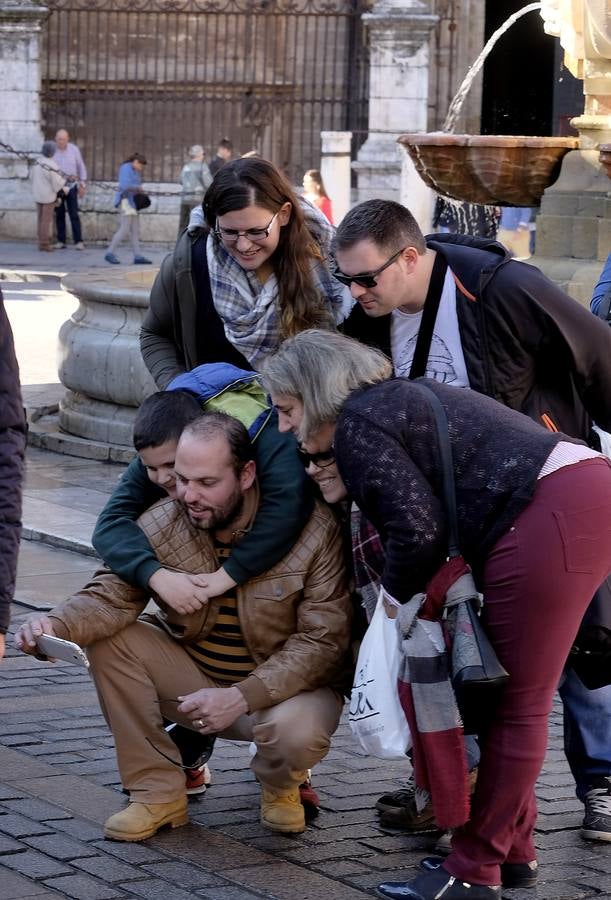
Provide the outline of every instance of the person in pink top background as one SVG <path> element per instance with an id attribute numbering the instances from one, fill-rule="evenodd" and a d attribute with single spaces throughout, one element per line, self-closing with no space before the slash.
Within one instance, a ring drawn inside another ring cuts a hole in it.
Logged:
<path id="1" fill-rule="evenodd" d="M 305 172 L 303 179 L 303 191 L 302 196 L 320 210 L 332 225 L 333 224 L 332 203 L 326 191 L 320 171 L 315 169 L 310 169 Z"/>

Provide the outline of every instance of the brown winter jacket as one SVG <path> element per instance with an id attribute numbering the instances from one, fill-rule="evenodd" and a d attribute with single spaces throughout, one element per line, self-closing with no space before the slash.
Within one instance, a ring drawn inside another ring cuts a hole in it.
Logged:
<path id="1" fill-rule="evenodd" d="M 237 686 L 246 698 L 250 712 L 273 705 L 304 691 L 330 685 L 341 692 L 346 685 L 347 657 L 350 640 L 351 606 L 347 588 L 339 526 L 329 509 L 317 502 L 313 513 L 291 551 L 273 569 L 237 588 L 238 611 L 243 637 L 257 668 Z M 84 647 L 114 634 L 133 623 L 143 610 L 149 598 L 146 592 L 128 585 L 108 570 L 103 568 L 84 589 L 49 613 L 57 636 L 70 639 Z M 219 566 L 211 539 L 207 532 L 193 528 L 177 502 L 167 499 L 150 508 L 139 521 L 164 567 L 189 573 L 214 572 Z M 207 606 L 195 614 L 180 615 L 160 602 L 156 620 L 178 642 L 196 642 L 211 631 L 218 614 L 221 599 L 213 598 Z"/>
<path id="2" fill-rule="evenodd" d="M 21 398 L 18 367 L 15 354 L 11 329 L 0 292 L 0 634 L 5 634 L 9 624 L 10 605 L 14 591 L 21 524 L 21 490 L 25 445 L 25 418 Z"/>

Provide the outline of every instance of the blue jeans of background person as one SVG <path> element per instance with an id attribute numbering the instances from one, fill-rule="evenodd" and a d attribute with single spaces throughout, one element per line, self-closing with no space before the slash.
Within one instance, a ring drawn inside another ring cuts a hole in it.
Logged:
<path id="1" fill-rule="evenodd" d="M 576 782 L 576 794 L 582 802 L 595 776 L 611 776 L 611 685 L 590 691 L 585 687 L 574 671 L 566 669 L 560 684 L 559 691 L 564 707 L 564 739 L 565 753 Z"/>
<path id="2" fill-rule="evenodd" d="M 464 739 L 467 758 L 467 763 L 469 771 L 471 771 L 479 765 L 480 757 L 480 750 L 477 738 L 473 735 L 466 735 Z"/>
<path id="3" fill-rule="evenodd" d="M 78 197 L 78 186 L 74 185 L 70 190 L 67 195 L 63 195 L 60 205 L 55 210 L 57 238 L 59 243 L 66 243 L 66 209 L 70 219 L 73 241 L 76 244 L 82 242 L 81 225 L 79 216 Z"/>

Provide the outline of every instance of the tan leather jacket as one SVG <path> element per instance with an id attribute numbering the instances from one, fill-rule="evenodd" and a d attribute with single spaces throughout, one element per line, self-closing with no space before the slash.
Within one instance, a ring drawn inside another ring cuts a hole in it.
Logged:
<path id="1" fill-rule="evenodd" d="M 339 527 L 331 511 L 317 502 L 312 515 L 291 551 L 273 569 L 237 588 L 239 618 L 245 643 L 256 664 L 256 669 L 237 685 L 252 711 L 276 704 L 303 691 L 329 686 L 341 691 L 346 686 L 347 656 L 350 641 L 351 607 L 346 580 Z M 84 647 L 115 634 L 135 621 L 149 600 L 149 595 L 141 589 L 129 586 L 107 569 L 101 569 L 84 589 L 50 612 L 56 634 L 74 641 Z M 206 573 L 217 570 L 218 562 L 210 536 L 192 526 L 176 501 L 166 499 L 154 505 L 138 520 L 160 561 L 167 568 L 190 573 Z M 206 635 L 215 623 L 221 601 L 214 597 L 207 606 L 194 614 L 180 615 L 160 602 L 156 619 L 175 640 L 182 642 L 197 641 Z"/>

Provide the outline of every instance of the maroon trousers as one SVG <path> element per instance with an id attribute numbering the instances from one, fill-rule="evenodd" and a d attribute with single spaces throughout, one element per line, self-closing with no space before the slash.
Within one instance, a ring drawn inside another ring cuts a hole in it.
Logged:
<path id="1" fill-rule="evenodd" d="M 454 834 L 451 854 L 443 865 L 451 874 L 475 884 L 500 884 L 500 863 L 524 863 L 537 858 L 532 835 L 537 814 L 534 786 L 543 764 L 547 746 L 548 718 L 554 694 L 571 645 L 594 592 L 611 571 L 611 462 L 597 457 L 566 467 L 540 480 L 533 500 L 491 551 L 484 570 L 485 623 L 490 640 L 510 677 L 492 727 L 481 743 L 481 761 L 469 822 Z"/>

